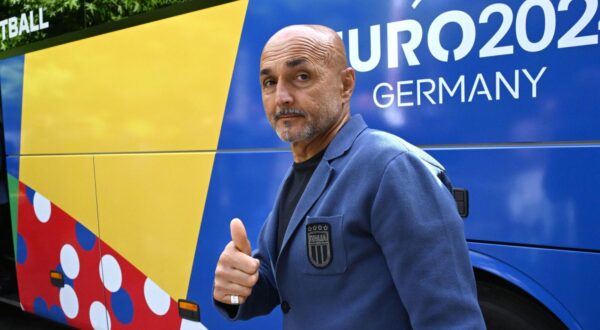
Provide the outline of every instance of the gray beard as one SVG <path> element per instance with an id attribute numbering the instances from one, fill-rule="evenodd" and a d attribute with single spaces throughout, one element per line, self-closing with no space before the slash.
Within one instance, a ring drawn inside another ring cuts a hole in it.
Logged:
<path id="1" fill-rule="evenodd" d="M 300 115 L 308 119 L 308 115 L 301 109 L 287 108 L 277 111 L 270 121 L 273 128 L 276 132 L 278 136 L 282 141 L 290 143 L 313 139 L 314 137 L 328 129 L 335 121 L 335 114 L 329 113 L 324 117 L 322 117 L 322 120 L 327 122 L 320 122 L 308 121 L 304 128 L 294 136 L 290 136 L 290 129 L 288 124 L 284 122 L 284 127 L 281 132 L 276 129 L 276 121 L 285 115 Z"/>
<path id="2" fill-rule="evenodd" d="M 293 108 L 284 108 L 276 112 L 272 119 L 271 124 L 280 139 L 285 142 L 291 143 L 308 139 L 312 138 L 315 134 L 317 130 L 316 126 L 312 123 L 307 123 L 303 130 L 293 137 L 291 137 L 289 132 L 290 128 L 288 122 L 284 123 L 284 127 L 281 132 L 276 129 L 276 123 L 282 116 L 289 115 L 300 115 L 307 119 L 308 115 L 305 112 L 299 109 Z"/>
<path id="3" fill-rule="evenodd" d="M 297 134 L 292 138 L 289 131 L 289 124 L 285 122 L 282 132 L 276 131 L 277 134 L 282 141 L 290 143 L 296 142 L 309 139 L 314 137 L 316 133 L 317 129 L 313 123 L 309 123 L 305 126 L 303 130 Z"/>

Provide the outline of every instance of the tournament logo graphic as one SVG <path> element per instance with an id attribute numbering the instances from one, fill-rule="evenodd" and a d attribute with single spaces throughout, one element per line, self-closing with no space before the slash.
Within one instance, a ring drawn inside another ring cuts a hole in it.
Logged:
<path id="1" fill-rule="evenodd" d="M 317 223 L 315 224 L 311 224 L 306 226 L 307 244 L 307 252 L 309 261 L 314 267 L 321 268 L 327 267 L 331 262 L 332 258 L 330 225 L 326 223 Z"/>

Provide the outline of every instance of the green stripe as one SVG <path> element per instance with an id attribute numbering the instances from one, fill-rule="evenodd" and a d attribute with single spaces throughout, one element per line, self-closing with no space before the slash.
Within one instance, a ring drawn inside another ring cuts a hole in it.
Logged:
<path id="1" fill-rule="evenodd" d="M 19 184 L 18 179 L 7 173 L 8 181 L 9 197 L 12 228 L 13 240 L 14 249 L 15 257 L 16 259 L 17 247 L 17 230 L 18 208 L 18 192 Z"/>

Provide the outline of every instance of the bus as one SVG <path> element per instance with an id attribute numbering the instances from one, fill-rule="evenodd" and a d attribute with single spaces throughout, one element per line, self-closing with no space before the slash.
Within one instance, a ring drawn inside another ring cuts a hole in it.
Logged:
<path id="1" fill-rule="evenodd" d="M 600 204 L 596 190 L 600 183 L 600 49 L 598 43 L 600 28 L 597 0 L 525 0 L 439 1 L 423 0 L 331 1 L 242 0 L 234 1 L 192 1 L 36 41 L 0 53 L 0 85 L 4 152 L 2 157 L 4 205 L 1 226 L 3 255 L 10 260 L 2 265 L 3 278 L 16 273 L 13 290 L 2 290 L 1 299 L 32 313 L 81 329 L 281 329 L 282 313 L 276 308 L 270 315 L 233 323 L 222 318 L 213 306 L 212 291 L 215 264 L 229 239 L 229 221 L 236 216 L 244 221 L 253 245 L 274 201 L 281 180 L 293 161 L 288 146 L 277 138 L 264 115 L 257 75 L 262 47 L 274 32 L 290 24 L 324 24 L 338 31 L 346 46 L 349 64 L 356 69 L 357 86 L 351 104 L 352 113 L 361 115 L 370 127 L 391 132 L 425 149 L 444 165 L 455 187 L 457 206 L 462 215 L 482 311 L 489 329 L 599 329 L 597 300 L 600 295 Z M 4 36 L 33 33 L 33 26 L 61 26 L 60 16 L 39 17 L 45 9 L 35 8 L 13 19 L 0 16 Z"/>

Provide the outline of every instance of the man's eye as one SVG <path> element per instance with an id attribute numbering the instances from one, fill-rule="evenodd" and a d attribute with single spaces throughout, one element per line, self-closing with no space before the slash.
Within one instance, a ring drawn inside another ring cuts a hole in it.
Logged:
<path id="1" fill-rule="evenodd" d="M 275 81 L 272 79 L 267 79 L 263 81 L 263 86 L 266 87 L 267 87 L 275 85 Z"/>
<path id="2" fill-rule="evenodd" d="M 298 74 L 297 77 L 298 80 L 304 81 L 309 79 L 309 75 L 304 73 L 300 74 Z"/>

